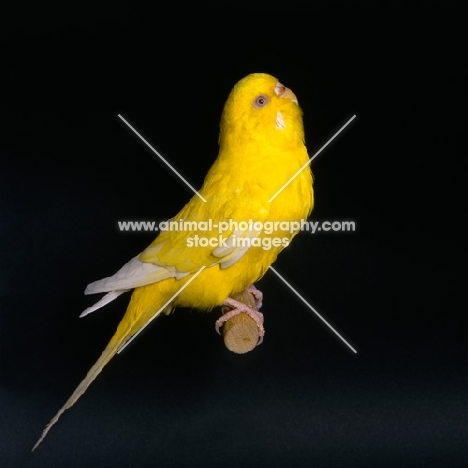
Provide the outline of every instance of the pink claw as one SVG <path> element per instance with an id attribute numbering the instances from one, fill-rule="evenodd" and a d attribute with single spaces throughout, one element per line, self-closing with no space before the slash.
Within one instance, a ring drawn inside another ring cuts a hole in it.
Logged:
<path id="1" fill-rule="evenodd" d="M 254 297 L 256 304 L 256 309 L 258 310 L 261 308 L 262 304 L 263 297 L 263 293 L 254 286 L 253 284 L 246 289 L 246 290 L 251 293 Z"/>
<path id="2" fill-rule="evenodd" d="M 241 313 L 245 313 L 251 317 L 255 322 L 257 326 L 259 339 L 257 346 L 263 342 L 263 338 L 265 331 L 263 326 L 264 318 L 262 313 L 257 310 L 250 307 L 242 303 L 231 298 L 227 298 L 223 304 L 223 308 L 226 307 L 232 308 L 217 320 L 215 324 L 215 328 L 218 334 L 220 334 L 220 328 L 226 321 L 235 316 Z M 262 293 L 255 288 L 256 292 L 260 293 L 260 306 L 261 302 Z"/>

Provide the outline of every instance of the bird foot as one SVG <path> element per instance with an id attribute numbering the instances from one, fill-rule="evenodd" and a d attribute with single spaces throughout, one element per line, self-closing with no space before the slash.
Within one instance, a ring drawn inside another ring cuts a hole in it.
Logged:
<path id="1" fill-rule="evenodd" d="M 261 308 L 262 304 L 263 297 L 263 293 L 259 290 L 253 284 L 247 288 L 246 291 L 252 294 L 254 297 L 256 304 L 256 309 L 258 310 Z"/>
<path id="2" fill-rule="evenodd" d="M 254 320 L 257 326 L 259 339 L 257 346 L 263 342 L 263 337 L 265 333 L 263 326 L 264 319 L 262 313 L 257 310 L 250 307 L 242 303 L 231 298 L 227 298 L 223 304 L 223 309 L 227 308 L 231 309 L 217 320 L 215 324 L 215 328 L 218 334 L 220 334 L 220 327 L 227 321 L 233 317 L 242 313 L 246 314 Z M 261 295 L 262 293 L 254 288 Z M 260 300 L 260 306 L 261 304 L 261 298 Z M 256 300 L 256 301 L 258 305 L 258 301 Z"/>

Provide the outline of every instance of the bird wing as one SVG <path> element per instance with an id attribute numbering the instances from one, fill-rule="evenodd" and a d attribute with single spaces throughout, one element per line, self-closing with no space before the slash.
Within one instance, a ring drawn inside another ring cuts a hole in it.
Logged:
<path id="1" fill-rule="evenodd" d="M 258 201 L 254 207 L 243 209 L 238 202 L 234 210 L 220 210 L 218 206 L 232 206 L 232 204 L 219 203 L 219 199 L 205 203 L 194 197 L 182 210 L 178 215 L 168 222 L 174 221 L 173 228 L 162 231 L 151 245 L 140 254 L 133 258 L 113 275 L 89 284 L 85 290 L 85 294 L 107 293 L 100 301 L 85 310 L 79 317 L 82 317 L 102 307 L 129 290 L 173 277 L 179 279 L 196 272 L 201 268 L 219 264 L 221 268 L 227 268 L 241 259 L 249 250 L 252 240 L 259 236 L 261 231 L 255 229 L 247 222 L 241 225 L 241 221 L 231 222 L 232 218 L 244 220 L 266 218 L 268 211 L 263 205 L 259 211 Z M 220 234 L 220 222 L 228 226 Z M 206 245 L 199 241 L 203 238 L 212 241 Z M 179 224 L 180 219 L 186 224 Z M 259 198 L 248 198 L 255 201 Z M 246 228 L 240 230 L 239 225 Z"/>
<path id="2" fill-rule="evenodd" d="M 261 187 L 254 185 L 245 190 L 242 197 L 237 197 L 234 189 L 224 194 L 219 192 L 214 196 L 205 195 L 208 201 L 204 202 L 195 196 L 173 219 L 174 223 L 174 230 L 164 230 L 139 257 L 141 261 L 163 266 L 166 268 L 175 267 L 178 272 L 187 272 L 192 273 L 198 271 L 202 266 L 208 267 L 218 263 L 223 269 L 235 263 L 249 250 L 251 241 L 261 234 L 261 230 L 255 229 L 254 221 L 265 222 L 269 213 L 269 206 L 267 194 Z"/>
<path id="3" fill-rule="evenodd" d="M 251 240 L 259 236 L 260 231 L 252 230 L 243 230 L 237 229 L 227 237 L 223 236 L 221 240 L 217 237 L 218 246 L 196 247 L 198 253 L 193 257 L 191 250 L 184 255 L 179 242 L 174 243 L 172 237 L 162 242 L 153 245 L 132 259 L 113 275 L 89 284 L 85 291 L 85 295 L 108 292 L 99 302 L 85 311 L 82 315 L 86 315 L 110 302 L 123 293 L 131 289 L 143 286 L 172 277 L 180 279 L 199 270 L 201 266 L 209 266 L 219 263 L 221 267 L 225 268 L 237 262 L 248 250 Z M 161 250 L 165 249 L 164 253 L 165 263 L 162 258 Z M 167 264 L 171 259 L 175 264 Z M 245 243 L 240 239 L 248 239 Z M 159 264 L 151 263 L 158 260 Z M 199 232 L 206 236 L 206 232 Z M 185 249 L 192 249 L 186 245 Z M 200 256 L 200 250 L 204 252 Z"/>

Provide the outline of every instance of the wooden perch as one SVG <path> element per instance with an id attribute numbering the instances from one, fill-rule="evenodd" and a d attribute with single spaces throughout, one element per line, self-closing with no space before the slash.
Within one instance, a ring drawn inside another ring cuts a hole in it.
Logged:
<path id="1" fill-rule="evenodd" d="M 253 319 L 245 313 L 242 313 L 231 318 L 223 325 L 222 329 L 225 346 L 231 351 L 238 354 L 244 354 L 254 349 L 259 341 L 257 325 Z M 254 309 L 256 305 L 254 296 L 249 291 L 243 291 L 243 292 L 233 295 L 232 299 L 243 303 Z M 225 306 L 221 309 L 223 314 L 229 311 L 231 309 Z"/>

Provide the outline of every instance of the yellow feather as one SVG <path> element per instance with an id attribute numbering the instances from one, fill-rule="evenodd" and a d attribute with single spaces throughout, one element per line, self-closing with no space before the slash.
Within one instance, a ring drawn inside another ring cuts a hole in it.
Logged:
<path id="1" fill-rule="evenodd" d="M 173 219 L 196 222 L 260 221 L 297 221 L 307 218 L 313 207 L 312 175 L 309 165 L 270 202 L 269 201 L 297 171 L 306 164 L 309 158 L 305 145 L 301 110 L 291 91 L 281 86 L 276 78 L 266 74 L 251 74 L 237 83 L 228 97 L 221 118 L 219 140 L 219 155 L 207 175 L 200 192 L 207 202 L 195 195 Z M 74 404 L 122 345 L 159 312 L 169 313 L 176 305 L 208 310 L 223 303 L 227 298 L 245 289 L 263 276 L 285 246 L 281 244 L 270 248 L 252 247 L 242 250 L 234 245 L 217 249 L 212 246 L 194 248 L 188 246 L 188 239 L 193 237 L 219 238 L 218 228 L 204 230 L 194 225 L 192 229 L 184 231 L 163 231 L 139 257 L 139 261 L 167 267 L 169 273 L 163 275 L 166 279 L 134 289 L 127 311 L 102 355 L 69 399 L 45 429 L 34 450 L 63 412 Z M 298 232 L 285 232 L 279 228 L 270 233 L 239 232 L 229 229 L 223 233 L 223 238 L 258 235 L 260 241 L 269 238 L 287 238 L 288 243 Z M 172 271 L 187 273 L 184 277 L 167 277 Z M 257 101 L 259 95 L 263 100 L 261 106 Z M 131 290 L 131 279 L 129 274 L 128 283 Z M 193 278 L 203 266 L 203 271 Z"/>

